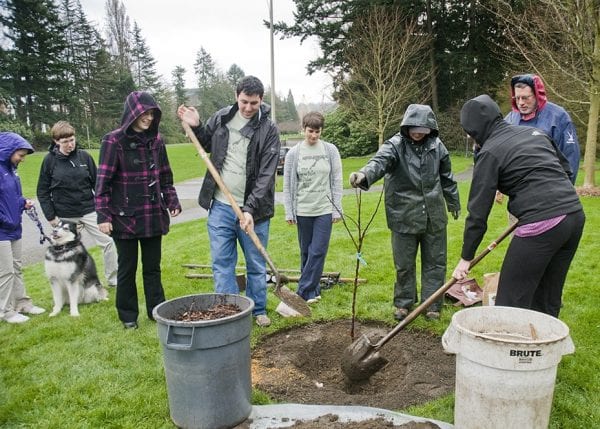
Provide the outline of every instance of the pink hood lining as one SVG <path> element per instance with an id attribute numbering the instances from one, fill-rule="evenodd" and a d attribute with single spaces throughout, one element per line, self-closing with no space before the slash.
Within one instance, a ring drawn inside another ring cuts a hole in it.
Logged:
<path id="1" fill-rule="evenodd" d="M 514 85 L 519 82 L 525 83 L 532 87 L 537 101 L 537 108 L 533 115 L 528 115 L 522 119 L 528 120 L 532 119 L 536 114 L 544 108 L 547 102 L 545 87 L 543 82 L 539 76 L 534 74 L 527 74 L 525 75 L 520 75 L 514 76 L 511 80 L 511 98 L 512 110 L 520 114 L 519 110 L 516 103 Z"/>

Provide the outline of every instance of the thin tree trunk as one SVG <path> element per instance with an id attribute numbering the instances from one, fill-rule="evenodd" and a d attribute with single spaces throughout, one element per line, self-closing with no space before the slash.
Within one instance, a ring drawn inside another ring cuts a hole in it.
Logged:
<path id="1" fill-rule="evenodd" d="M 429 35 L 431 39 L 429 51 L 430 66 L 431 72 L 431 78 L 430 82 L 431 92 L 431 98 L 432 108 L 435 113 L 439 111 L 438 97 L 437 78 L 435 55 L 434 37 L 432 23 L 431 0 L 428 0 L 426 5 L 427 23 L 427 27 Z"/>
<path id="2" fill-rule="evenodd" d="M 378 147 L 381 147 L 384 142 L 385 124 L 384 115 L 382 110 L 380 109 L 378 113 Z"/>
<path id="3" fill-rule="evenodd" d="M 598 121 L 600 110 L 600 25 L 596 31 L 594 47 L 594 68 L 590 85 L 590 105 L 588 117 L 587 131 L 584 162 L 583 168 L 585 173 L 583 187 L 595 187 L 595 168 L 597 141 Z"/>

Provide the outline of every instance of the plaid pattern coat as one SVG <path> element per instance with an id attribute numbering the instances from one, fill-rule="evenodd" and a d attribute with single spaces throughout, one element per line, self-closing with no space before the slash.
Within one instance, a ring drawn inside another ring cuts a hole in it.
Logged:
<path id="1" fill-rule="evenodd" d="M 113 227 L 112 236 L 119 239 L 144 238 L 168 234 L 170 219 L 168 211 L 181 208 L 173 183 L 173 177 L 164 143 L 158 131 L 161 115 L 160 107 L 149 93 L 136 91 L 131 93 L 126 99 L 120 128 L 114 130 L 103 137 L 100 151 L 96 185 L 95 201 L 98 223 L 111 222 Z M 140 115 L 151 109 L 155 110 L 153 123 L 147 131 L 138 134 L 130 127 Z"/>

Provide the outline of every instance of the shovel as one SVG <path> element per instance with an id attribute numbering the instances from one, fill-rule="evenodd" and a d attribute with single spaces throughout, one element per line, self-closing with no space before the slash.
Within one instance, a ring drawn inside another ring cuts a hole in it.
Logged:
<path id="1" fill-rule="evenodd" d="M 369 378 L 389 362 L 379 354 L 379 350 L 389 341 L 439 298 L 458 281 L 453 277 L 410 313 L 395 327 L 385 336 L 377 342 L 373 344 L 365 333 L 347 348 L 342 356 L 341 368 L 346 377 L 352 381 L 361 381 Z M 493 242 L 470 262 L 469 268 L 474 267 L 478 263 L 500 243 L 516 229 L 517 222 L 511 225 Z"/>
<path id="2" fill-rule="evenodd" d="M 282 276 L 277 269 L 263 245 L 253 229 L 246 232 L 267 263 L 276 278 L 276 283 L 274 292 L 277 297 L 286 304 L 304 316 L 310 316 L 311 311 L 308 305 L 304 299 L 286 287 L 282 285 Z M 182 121 L 182 125 L 187 136 L 193 143 L 219 188 L 228 199 L 233 210 L 240 221 L 245 221 L 243 213 L 231 193 L 226 186 L 216 168 L 210 160 L 208 155 L 203 148 L 188 124 Z"/>

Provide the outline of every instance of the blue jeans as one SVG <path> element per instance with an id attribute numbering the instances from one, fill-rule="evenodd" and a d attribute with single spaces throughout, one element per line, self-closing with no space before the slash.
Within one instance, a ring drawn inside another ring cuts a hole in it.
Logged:
<path id="1" fill-rule="evenodd" d="M 320 294 L 320 282 L 328 249 L 332 228 L 332 214 L 317 216 L 297 216 L 297 220 L 298 238 L 300 247 L 301 261 L 301 275 L 298 284 L 297 294 L 306 300 L 314 298 Z"/>
<path id="2" fill-rule="evenodd" d="M 239 289 L 236 280 L 235 269 L 237 262 L 237 244 L 239 240 L 246 262 L 246 296 L 254 301 L 255 305 L 253 312 L 254 315 L 266 314 L 267 290 L 265 261 L 260 253 L 248 235 L 240 228 L 238 219 L 230 206 L 214 199 L 209 212 L 207 225 L 210 243 L 215 292 L 220 293 L 239 294 Z M 269 227 L 270 223 L 268 219 L 254 225 L 254 229 L 261 242 L 266 250 L 268 239 Z"/>

